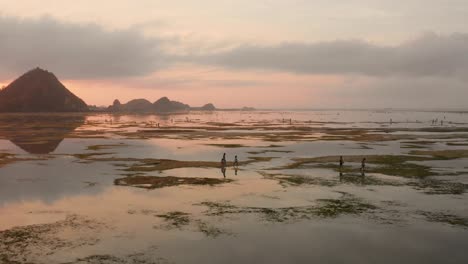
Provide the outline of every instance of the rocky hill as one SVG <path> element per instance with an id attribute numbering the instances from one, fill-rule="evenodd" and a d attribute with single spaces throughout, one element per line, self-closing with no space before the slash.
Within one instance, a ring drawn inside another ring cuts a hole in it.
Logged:
<path id="1" fill-rule="evenodd" d="M 177 101 L 173 101 L 166 97 L 163 97 L 153 103 L 145 99 L 138 99 L 132 100 L 125 104 L 121 104 L 119 100 L 115 99 L 113 105 L 108 107 L 108 111 L 113 112 L 130 112 L 147 113 L 152 112 L 159 113 L 182 112 L 186 112 L 192 110 L 197 110 L 210 111 L 217 110 L 213 104 L 208 104 L 202 107 L 193 108 L 186 104 Z"/>
<path id="2" fill-rule="evenodd" d="M 177 101 L 172 101 L 167 98 L 168 97 L 163 97 L 153 103 L 154 108 L 156 112 L 177 112 L 186 111 L 190 110 L 190 106 Z"/>
<path id="3" fill-rule="evenodd" d="M 26 73 L 17 79 L 0 91 L 0 112 L 78 112 L 89 111 L 86 103 L 67 89 L 57 78 L 54 74 L 40 68 L 36 68 Z"/>

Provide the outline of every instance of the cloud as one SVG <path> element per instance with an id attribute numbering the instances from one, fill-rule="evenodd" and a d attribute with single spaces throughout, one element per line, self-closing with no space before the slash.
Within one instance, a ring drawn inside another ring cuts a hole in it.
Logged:
<path id="1" fill-rule="evenodd" d="M 217 65 L 237 69 L 261 69 L 283 71 L 304 74 L 355 74 L 369 76 L 401 76 L 418 77 L 433 76 L 467 78 L 468 74 L 468 34 L 437 35 L 428 33 L 415 39 L 396 46 L 381 46 L 358 40 L 324 42 L 307 44 L 303 43 L 289 43 L 273 46 L 243 45 L 228 51 L 200 56 L 194 56 L 192 60 L 205 64 Z"/>
<path id="2" fill-rule="evenodd" d="M 140 76 L 153 72 L 165 64 L 164 54 L 159 47 L 164 40 L 156 38 L 147 38 L 136 28 L 114 31 L 108 31 L 95 24 L 88 24 L 84 25 L 58 21 L 49 17 L 45 17 L 38 19 L 21 19 L 13 17 L 0 17 L 0 74 L 19 74 L 37 66 L 48 69 L 58 74 L 62 77 L 74 79 Z"/>
<path id="3" fill-rule="evenodd" d="M 122 30 L 109 31 L 96 24 L 79 24 L 59 21 L 49 17 L 34 19 L 24 19 L 0 16 L 0 78 L 10 79 L 30 69 L 38 66 L 54 72 L 62 79 L 114 79 L 124 77 L 138 77 L 147 76 L 176 64 L 193 63 L 203 66 L 214 66 L 229 69 L 252 70 L 267 70 L 290 73 L 317 75 L 329 74 L 334 75 L 352 75 L 376 77 L 426 77 L 455 78 L 468 81 L 468 34 L 461 33 L 449 35 L 426 34 L 396 46 L 388 46 L 378 45 L 360 40 L 339 40 L 326 42 L 308 43 L 297 42 L 272 45 L 239 45 L 222 43 L 222 50 L 214 41 L 209 50 L 202 48 L 182 37 L 166 37 L 156 34 L 152 37 L 145 36 L 143 32 L 145 23 Z M 192 55 L 185 53 L 181 54 L 173 51 L 188 45 L 196 52 Z M 228 80 L 235 87 L 235 82 Z"/>

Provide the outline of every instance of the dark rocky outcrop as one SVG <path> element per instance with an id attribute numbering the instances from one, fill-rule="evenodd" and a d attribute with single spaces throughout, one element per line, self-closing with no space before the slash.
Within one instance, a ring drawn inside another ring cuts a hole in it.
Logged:
<path id="1" fill-rule="evenodd" d="M 163 97 L 153 103 L 154 109 L 157 112 L 177 112 L 186 111 L 190 110 L 190 106 L 177 101 L 172 101 L 167 98 L 168 97 Z"/>
<path id="2" fill-rule="evenodd" d="M 184 112 L 190 110 L 190 106 L 186 104 L 180 103 L 182 102 L 172 101 L 168 97 L 163 97 L 153 103 L 145 99 L 138 99 L 132 100 L 125 104 L 121 104 L 119 100 L 115 100 L 113 104 L 108 107 L 108 111 L 115 112 L 135 112 L 142 113 L 155 112 L 159 113 L 176 112 Z"/>
<path id="3" fill-rule="evenodd" d="M 124 105 L 121 105 L 121 108 L 128 112 L 152 112 L 153 110 L 153 104 L 149 101 L 145 99 L 135 99 L 130 101 Z"/>
<path id="4" fill-rule="evenodd" d="M 213 104 L 209 103 L 210 104 L 207 104 L 201 107 L 194 107 L 190 108 L 193 110 L 204 111 L 215 111 L 216 109 L 216 108 Z"/>
<path id="5" fill-rule="evenodd" d="M 78 112 L 89 111 L 86 103 L 67 89 L 57 78 L 54 74 L 40 68 L 36 68 L 26 73 L 17 79 L 0 91 L 0 112 Z"/>

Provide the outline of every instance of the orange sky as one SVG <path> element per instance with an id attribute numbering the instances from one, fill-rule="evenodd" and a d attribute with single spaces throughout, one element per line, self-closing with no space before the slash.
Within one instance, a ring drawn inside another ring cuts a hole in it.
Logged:
<path id="1" fill-rule="evenodd" d="M 265 108 L 273 107 L 306 107 L 310 105 L 327 105 L 322 102 L 327 96 L 326 90 L 339 86 L 347 80 L 343 77 L 327 75 L 297 75 L 293 74 L 263 71 L 229 71 L 217 68 L 188 65 L 183 65 L 154 73 L 146 77 L 124 78 L 117 81 L 113 80 L 64 80 L 63 83 L 71 90 L 90 104 L 105 105 L 110 105 L 115 98 L 125 102 L 137 98 L 145 98 L 153 102 L 163 96 L 167 96 L 172 99 L 189 103 L 194 106 L 200 106 L 207 103 L 213 103 L 224 108 L 250 106 Z M 297 105 L 293 106 L 289 103 L 294 101 Z"/>

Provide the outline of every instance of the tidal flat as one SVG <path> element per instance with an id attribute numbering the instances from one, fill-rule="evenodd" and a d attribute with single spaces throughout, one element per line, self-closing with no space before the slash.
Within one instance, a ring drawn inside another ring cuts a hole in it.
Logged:
<path id="1" fill-rule="evenodd" d="M 322 110 L 313 111 L 220 111 L 165 115 L 97 114 L 0 114 L 0 263 L 104 263 L 415 263 L 467 263 L 466 246 L 468 242 L 468 113 L 427 111 Z M 434 125 L 431 121 L 437 118 L 444 121 L 444 125 Z M 220 164 L 224 152 L 227 158 L 225 168 Z M 340 156 L 344 161 L 343 167 L 339 165 Z M 363 157 L 366 167 L 361 169 Z"/>

